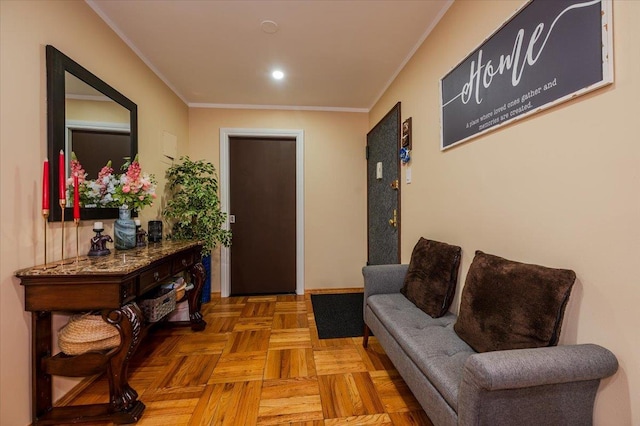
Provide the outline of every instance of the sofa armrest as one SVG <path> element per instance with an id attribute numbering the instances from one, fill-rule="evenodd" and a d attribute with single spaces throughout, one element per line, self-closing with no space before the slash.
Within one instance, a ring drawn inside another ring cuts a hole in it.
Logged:
<path id="1" fill-rule="evenodd" d="M 409 264 L 388 264 L 386 265 L 369 265 L 362 268 L 364 280 L 364 291 L 363 316 L 367 303 L 367 298 L 372 295 L 379 294 L 399 293 L 403 285 L 405 276 L 408 269 Z"/>
<path id="2" fill-rule="evenodd" d="M 505 389 L 513 389 L 545 385 L 600 379 L 610 376 L 616 372 L 618 365 L 616 357 L 608 350 L 600 346 L 592 344 L 583 344 L 579 345 L 565 345 L 541 348 L 498 351 L 475 354 L 469 357 L 465 364 L 462 387 L 470 385 L 490 391 Z"/>
<path id="3" fill-rule="evenodd" d="M 381 294 L 398 293 L 403 285 L 405 276 L 408 269 L 408 264 L 390 264 L 388 265 L 372 265 L 363 267 L 362 271 L 364 279 L 364 292 L 365 304 L 367 297 L 376 294 Z"/>
<path id="4" fill-rule="evenodd" d="M 499 351 L 470 355 L 465 364 L 457 404 L 458 424 L 462 426 L 489 424 L 493 426 L 513 425 L 515 418 L 520 425 L 555 424 L 570 425 L 585 425 L 593 423 L 593 408 L 597 390 L 601 379 L 614 374 L 618 367 L 617 359 L 610 351 L 597 345 L 581 344 L 529 349 Z"/>

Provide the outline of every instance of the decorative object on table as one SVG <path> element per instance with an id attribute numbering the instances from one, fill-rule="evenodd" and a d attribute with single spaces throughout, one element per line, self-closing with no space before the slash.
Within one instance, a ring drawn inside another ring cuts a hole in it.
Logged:
<path id="1" fill-rule="evenodd" d="M 114 175 L 110 160 L 101 168 L 96 180 L 90 180 L 84 179 L 80 186 L 80 190 L 81 204 L 85 207 L 89 208 L 112 207 L 119 207 L 112 197 L 120 179 Z M 72 151 L 74 157 L 75 155 Z"/>
<path id="2" fill-rule="evenodd" d="M 97 179 L 93 180 L 88 179 L 85 171 L 75 153 L 72 151 L 71 170 L 72 174 L 78 173 L 80 206 L 87 208 L 118 208 L 125 206 L 137 212 L 147 205 L 151 205 L 156 197 L 156 181 L 154 175 L 143 173 L 137 155 L 132 162 L 129 158 L 125 158 L 121 174 L 115 175 L 110 159 L 98 174 Z M 66 182 L 70 188 L 73 184 L 73 179 L 71 178 Z"/>
<path id="3" fill-rule="evenodd" d="M 76 239 L 76 263 L 80 262 L 79 251 L 79 234 L 80 212 L 79 189 L 79 177 L 78 173 L 74 173 L 73 180 L 73 215 L 75 227 Z"/>
<path id="4" fill-rule="evenodd" d="M 52 268 L 58 265 L 47 265 L 47 223 L 50 211 L 50 198 L 49 175 L 49 163 L 48 159 L 45 159 L 43 165 L 42 193 L 42 214 L 44 221 L 44 263 L 42 269 L 47 269 Z"/>
<path id="5" fill-rule="evenodd" d="M 138 158 L 137 154 L 133 161 L 126 161 L 122 167 L 123 173 L 116 177 L 114 190 L 111 194 L 113 201 L 113 205 L 117 207 L 126 206 L 134 211 L 139 212 L 143 207 L 152 205 L 156 195 L 155 191 L 156 187 L 155 177 L 147 173 L 143 173 Z M 102 179 L 112 179 L 113 175 L 109 176 L 105 175 Z"/>
<path id="6" fill-rule="evenodd" d="M 59 203 L 61 210 L 61 255 L 60 266 L 65 264 L 64 256 L 65 236 L 64 238 L 65 230 L 65 219 L 64 221 L 66 203 L 65 166 L 65 159 L 64 152 L 60 149 L 59 156 L 58 168 L 59 172 Z"/>
<path id="7" fill-rule="evenodd" d="M 114 177 L 108 163 L 100 172 L 102 180 L 100 184 L 106 185 L 107 190 L 105 197 L 113 199 L 105 205 L 116 205 L 119 209 L 119 216 L 114 225 L 114 240 L 115 248 L 119 250 L 131 249 L 136 247 L 136 226 L 134 221 L 131 217 L 133 211 L 140 211 L 144 206 L 152 205 L 155 195 L 155 180 L 153 176 L 142 172 L 137 154 L 133 161 L 126 161 L 122 168 L 124 172 L 119 177 Z"/>
<path id="8" fill-rule="evenodd" d="M 131 249 L 136 247 L 136 226 L 134 221 L 131 217 L 131 210 L 125 206 L 119 208 L 119 217 L 114 224 L 114 245 L 117 250 L 124 250 Z"/>
<path id="9" fill-rule="evenodd" d="M 162 221 L 158 220 L 153 220 L 148 222 L 148 242 L 160 242 L 162 239 L 163 226 Z"/>
<path id="10" fill-rule="evenodd" d="M 134 222 L 136 226 L 136 247 L 145 247 L 146 245 L 146 236 L 147 234 L 145 230 L 141 228 L 141 223 L 139 219 L 135 219 Z"/>
<path id="11" fill-rule="evenodd" d="M 112 238 L 108 235 L 102 235 L 103 230 L 104 230 L 102 222 L 95 222 L 94 225 L 93 230 L 96 234 L 91 240 L 91 248 L 87 256 L 104 256 L 110 254 L 110 250 L 106 247 L 106 242 L 113 242 Z"/>
<path id="12" fill-rule="evenodd" d="M 227 214 L 221 211 L 218 193 L 218 182 L 215 166 L 211 163 L 203 160 L 193 161 L 187 156 L 180 158 L 180 162 L 170 167 L 166 172 L 167 182 L 167 187 L 170 193 L 163 215 L 170 225 L 170 239 L 184 239 L 199 240 L 203 242 L 202 256 L 204 260 L 219 243 L 225 246 L 231 245 L 231 231 L 222 227 L 226 224 Z M 202 302 L 210 302 L 210 273 L 206 276 L 202 294 Z"/>

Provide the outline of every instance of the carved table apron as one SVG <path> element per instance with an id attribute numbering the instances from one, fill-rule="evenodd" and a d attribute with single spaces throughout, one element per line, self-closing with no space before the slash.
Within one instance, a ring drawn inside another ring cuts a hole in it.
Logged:
<path id="1" fill-rule="evenodd" d="M 115 423 L 136 423 L 146 406 L 137 397 L 137 392 L 128 385 L 127 372 L 129 360 L 139 345 L 146 327 L 144 318 L 136 303 L 139 297 L 159 286 L 166 280 L 183 271 L 188 271 L 195 288 L 187 292 L 190 321 L 170 324 L 189 326 L 195 331 L 202 331 L 206 325 L 201 314 L 201 295 L 205 274 L 204 268 L 199 260 L 202 248 L 200 242 L 164 241 L 133 250 L 117 251 L 109 256 L 81 258 L 78 262 L 29 268 L 16 272 L 25 290 L 25 310 L 32 312 L 32 419 L 34 425 L 41 425 L 98 421 L 111 421 Z M 117 328 L 121 338 L 121 346 L 107 351 L 91 352 L 75 356 L 52 354 L 52 312 L 73 312 L 100 311 L 104 320 Z M 109 380 L 110 402 L 105 404 L 53 407 L 52 394 L 52 375 L 83 377 L 97 374 L 105 371 Z"/>

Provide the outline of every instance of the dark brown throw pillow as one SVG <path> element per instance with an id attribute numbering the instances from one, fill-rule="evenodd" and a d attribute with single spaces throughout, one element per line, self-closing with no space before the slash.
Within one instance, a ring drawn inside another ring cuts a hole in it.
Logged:
<path id="1" fill-rule="evenodd" d="M 462 248 L 444 243 L 420 238 L 413 250 L 410 262 L 401 293 L 423 311 L 434 318 L 441 317 L 447 312 L 455 293 L 461 253 Z"/>
<path id="2" fill-rule="evenodd" d="M 462 293 L 459 316 L 454 326 L 455 332 L 477 352 L 555 346 L 558 342 L 564 313 L 576 275 L 572 270 L 556 269 L 530 264 L 520 263 L 477 251 L 470 267 Z"/>

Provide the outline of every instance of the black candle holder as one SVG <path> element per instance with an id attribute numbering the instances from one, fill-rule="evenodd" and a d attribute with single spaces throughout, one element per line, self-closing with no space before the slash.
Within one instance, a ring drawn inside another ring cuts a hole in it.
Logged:
<path id="1" fill-rule="evenodd" d="M 142 229 L 141 225 L 136 225 L 136 247 L 145 247 L 146 245 L 146 240 L 147 232 L 143 229 Z"/>
<path id="2" fill-rule="evenodd" d="M 112 252 L 106 247 L 106 242 L 113 242 L 111 236 L 101 234 L 105 229 L 95 229 L 94 227 L 93 231 L 97 234 L 91 239 L 91 248 L 89 252 L 88 251 L 88 256 L 103 256 L 108 255 Z"/>
<path id="3" fill-rule="evenodd" d="M 153 220 L 148 222 L 148 242 L 160 242 L 162 239 L 163 226 L 162 221 L 157 220 Z"/>

